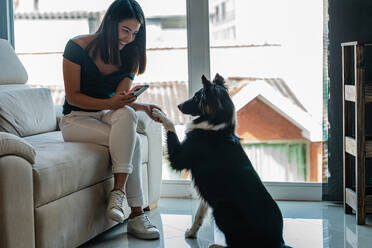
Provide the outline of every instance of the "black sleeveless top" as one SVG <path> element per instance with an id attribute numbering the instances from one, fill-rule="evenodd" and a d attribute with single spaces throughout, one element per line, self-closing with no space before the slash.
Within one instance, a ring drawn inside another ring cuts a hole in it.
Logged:
<path id="1" fill-rule="evenodd" d="M 63 56 L 66 59 L 72 62 L 81 66 L 80 81 L 80 92 L 91 97 L 103 99 L 111 98 L 114 94 L 119 83 L 126 77 L 131 78 L 129 79 L 133 80 L 135 75 L 119 70 L 106 75 L 103 75 L 95 63 L 85 50 L 79 45 L 70 39 L 66 45 Z M 79 111 L 96 112 L 100 110 L 89 110 L 80 108 L 72 105 L 68 103 L 66 97 L 63 107 L 63 114 L 66 115 L 73 111 Z"/>

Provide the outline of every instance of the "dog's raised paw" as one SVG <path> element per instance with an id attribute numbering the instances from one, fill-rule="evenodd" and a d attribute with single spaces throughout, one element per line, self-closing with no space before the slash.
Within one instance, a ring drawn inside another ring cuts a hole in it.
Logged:
<path id="1" fill-rule="evenodd" d="M 157 118 L 159 118 L 161 122 L 165 123 L 166 122 L 170 122 L 167 117 L 165 113 L 155 108 L 153 108 L 152 111 L 152 115 Z"/>
<path id="2" fill-rule="evenodd" d="M 195 231 L 191 229 L 187 229 L 185 233 L 185 237 L 187 238 L 191 238 L 193 239 L 197 238 L 196 232 Z"/>
<path id="3" fill-rule="evenodd" d="M 174 124 L 168 119 L 165 113 L 157 109 L 153 108 L 152 111 L 152 116 L 159 119 L 162 124 L 163 124 L 164 128 L 168 131 L 175 132 Z"/>
<path id="4" fill-rule="evenodd" d="M 154 108 L 152 110 L 152 115 L 154 115 L 154 116 L 159 114 L 160 111 L 158 109 Z"/>
<path id="5" fill-rule="evenodd" d="M 164 118 L 165 117 L 164 113 L 163 113 L 159 110 L 155 108 L 153 108 L 152 111 L 152 115 L 155 117 L 160 118 Z"/>

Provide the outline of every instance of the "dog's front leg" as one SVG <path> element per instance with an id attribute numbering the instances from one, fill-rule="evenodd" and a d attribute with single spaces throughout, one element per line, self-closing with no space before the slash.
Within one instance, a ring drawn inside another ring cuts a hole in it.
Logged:
<path id="1" fill-rule="evenodd" d="M 175 131 L 175 128 L 173 123 L 167 117 L 164 113 L 159 110 L 155 108 L 154 108 L 152 112 L 152 115 L 160 119 L 160 120 L 164 127 L 167 131 L 167 143 L 169 159 L 171 167 L 176 170 L 180 171 L 184 169 L 189 169 L 190 164 L 186 163 L 185 156 L 187 157 L 187 154 L 183 152 L 181 148 L 182 146 Z"/>
<path id="2" fill-rule="evenodd" d="M 197 237 L 197 233 L 199 230 L 202 224 L 206 214 L 209 207 L 205 200 L 201 199 L 196 215 L 193 223 L 190 229 L 187 229 L 185 233 L 185 237 L 188 238 L 195 238 Z"/>

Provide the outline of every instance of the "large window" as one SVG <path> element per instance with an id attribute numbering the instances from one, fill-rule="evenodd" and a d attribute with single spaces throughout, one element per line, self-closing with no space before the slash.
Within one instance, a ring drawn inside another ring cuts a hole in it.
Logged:
<path id="1" fill-rule="evenodd" d="M 216 73 L 220 73 L 227 81 L 230 93 L 236 108 L 237 122 L 236 132 L 242 139 L 242 145 L 262 179 L 267 183 L 268 189 L 290 183 L 296 183 L 301 186 L 310 182 L 322 182 L 322 61 L 323 9 L 322 0 L 301 1 L 287 0 L 166 0 L 159 1 L 138 0 L 145 13 L 147 25 L 147 46 L 148 64 L 146 74 L 136 77 L 134 84 L 148 83 L 152 86 L 137 100 L 146 103 L 155 103 L 162 107 L 176 125 L 178 135 L 182 139 L 188 118 L 180 113 L 176 106 L 200 88 L 200 76 L 204 74 L 213 78 Z M 61 57 L 66 42 L 74 36 L 95 32 L 107 8 L 113 0 L 67 0 L 63 1 L 51 0 L 14 0 L 15 49 L 29 74 L 29 84 L 35 86 L 46 86 L 52 89 L 55 103 L 62 103 L 64 96 Z M 184 196 L 192 194 L 189 172 L 176 173 L 170 169 L 164 150 L 163 169 L 163 189 L 178 189 L 169 196 Z M 293 199 L 299 196 L 295 194 Z"/>

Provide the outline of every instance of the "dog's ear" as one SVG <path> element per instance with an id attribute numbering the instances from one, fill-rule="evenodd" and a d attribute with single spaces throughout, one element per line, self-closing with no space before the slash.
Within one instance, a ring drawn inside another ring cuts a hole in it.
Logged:
<path id="1" fill-rule="evenodd" d="M 205 89 L 209 89 L 212 85 L 212 84 L 204 75 L 203 73 L 201 80 L 202 79 L 203 86 Z"/>
<path id="2" fill-rule="evenodd" d="M 213 81 L 214 84 L 219 85 L 225 87 L 225 81 L 223 77 L 217 73 L 216 73 L 215 77 Z"/>

